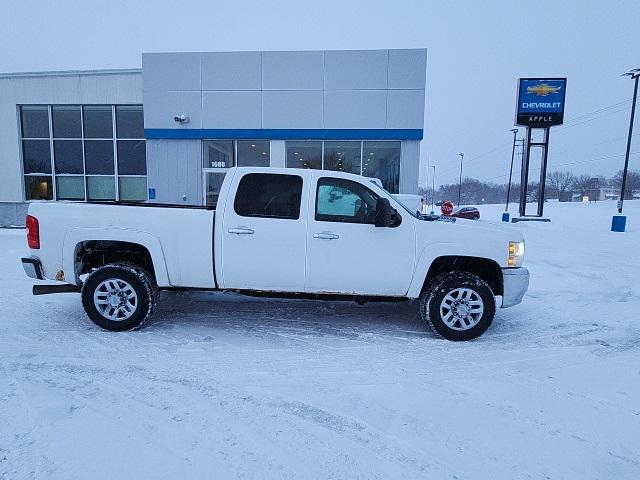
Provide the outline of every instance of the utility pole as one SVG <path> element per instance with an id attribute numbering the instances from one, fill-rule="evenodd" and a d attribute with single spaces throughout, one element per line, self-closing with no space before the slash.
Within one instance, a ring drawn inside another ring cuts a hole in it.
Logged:
<path id="1" fill-rule="evenodd" d="M 425 192 L 425 204 L 429 204 L 428 192 L 429 180 L 430 160 L 430 155 L 427 155 L 427 169 L 426 173 Z"/>
<path id="2" fill-rule="evenodd" d="M 435 210 L 435 178 L 436 166 L 434 165 L 431 167 L 433 168 L 432 183 L 432 205 L 431 214 L 433 214 Z"/>
<path id="3" fill-rule="evenodd" d="M 621 214 L 623 209 L 624 196 L 627 176 L 633 130 L 634 118 L 638 89 L 638 85 L 640 77 L 640 68 L 636 68 L 622 75 L 625 76 L 629 76 L 635 81 L 631 113 L 626 151 L 625 161 L 620 196 L 620 200 L 618 204 L 618 213 Z"/>
<path id="4" fill-rule="evenodd" d="M 461 189 L 462 179 L 463 167 L 463 163 L 464 153 L 460 153 L 459 156 L 461 157 L 460 164 L 460 170 L 459 187 L 458 202 L 458 206 L 462 205 L 461 204 Z"/>
<path id="5" fill-rule="evenodd" d="M 511 160 L 509 177 L 507 195 L 505 208 L 505 212 L 509 211 L 508 210 L 510 194 L 512 179 L 513 168 L 515 152 L 516 141 L 516 137 L 518 132 L 517 128 L 509 130 L 513 133 L 513 142 Z"/>

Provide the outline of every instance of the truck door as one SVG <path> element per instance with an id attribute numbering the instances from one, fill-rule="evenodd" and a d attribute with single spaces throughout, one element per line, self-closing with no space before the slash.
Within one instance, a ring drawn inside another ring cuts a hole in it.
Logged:
<path id="1" fill-rule="evenodd" d="M 227 198 L 224 213 L 222 234 L 222 284 L 224 288 L 274 291 L 303 292 L 305 276 L 307 200 L 308 193 L 301 175 L 240 171 L 234 178 L 229 192 L 236 192 L 235 198 Z"/>
<path id="2" fill-rule="evenodd" d="M 312 183 L 307 241 L 307 265 L 306 292 L 328 292 L 350 294 L 393 296 L 404 296 L 408 290 L 413 275 L 415 251 L 415 236 L 414 225 L 407 211 L 398 209 L 403 220 L 398 227 L 374 227 L 375 211 L 378 195 L 365 184 L 348 179 L 323 176 L 322 172 L 314 173 L 314 179 Z"/>

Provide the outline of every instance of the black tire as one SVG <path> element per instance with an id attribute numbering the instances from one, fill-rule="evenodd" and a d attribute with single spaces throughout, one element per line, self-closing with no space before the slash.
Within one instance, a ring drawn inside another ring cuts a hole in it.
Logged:
<path id="1" fill-rule="evenodd" d="M 126 331 L 138 328 L 151 316 L 157 303 L 158 291 L 155 282 L 148 272 L 135 264 L 125 263 L 113 263 L 101 267 L 91 273 L 82 286 L 81 294 L 83 306 L 90 319 L 101 328 L 111 331 Z M 128 308 L 134 313 L 123 313 L 123 315 L 130 314 L 129 318 L 111 319 L 100 312 L 94 301 L 94 295 L 103 282 L 109 280 L 118 280 L 128 283 L 135 293 L 135 302 L 128 304 Z"/>
<path id="2" fill-rule="evenodd" d="M 420 299 L 420 310 L 422 318 L 436 335 L 451 341 L 464 341 L 474 339 L 483 334 L 490 326 L 495 315 L 495 298 L 491 287 L 481 278 L 471 273 L 462 271 L 453 271 L 436 277 L 425 290 Z M 475 292 L 474 300 L 477 304 L 478 296 L 482 302 L 483 313 L 473 318 L 469 317 L 456 321 L 451 325 L 443 319 L 441 305 L 448 294 L 456 291 L 456 289 L 467 289 Z M 469 328 L 468 324 L 478 322 Z M 464 326 L 462 322 L 467 322 Z"/>

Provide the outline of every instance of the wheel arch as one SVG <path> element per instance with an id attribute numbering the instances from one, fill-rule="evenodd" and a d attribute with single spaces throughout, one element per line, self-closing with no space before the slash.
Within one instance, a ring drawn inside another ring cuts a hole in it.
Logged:
<path id="1" fill-rule="evenodd" d="M 158 286 L 170 286 L 163 250 L 159 240 L 151 235 L 143 232 L 115 228 L 107 230 L 92 231 L 96 229 L 79 229 L 73 230 L 65 237 L 63 257 L 63 264 L 64 272 L 72 272 L 72 276 L 65 273 L 65 282 L 81 285 L 80 275 L 87 273 L 87 268 L 97 267 L 108 263 L 128 261 L 146 269 Z"/>
<path id="2" fill-rule="evenodd" d="M 438 276 L 444 273 L 455 271 L 462 271 L 471 273 L 483 279 L 491 288 L 495 295 L 503 295 L 503 281 L 502 270 L 498 263 L 494 260 L 484 257 L 453 255 L 443 255 L 435 258 L 431 263 L 423 282 L 420 293 L 423 293 L 428 287 L 431 281 Z"/>

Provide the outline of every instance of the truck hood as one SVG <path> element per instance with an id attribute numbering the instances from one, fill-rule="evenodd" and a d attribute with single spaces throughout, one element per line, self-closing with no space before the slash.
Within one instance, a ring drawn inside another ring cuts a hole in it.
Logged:
<path id="1" fill-rule="evenodd" d="M 502 267 L 507 267 L 508 245 L 510 241 L 518 242 L 524 240 L 522 233 L 511 224 L 505 224 L 476 220 L 471 220 L 456 218 L 455 222 L 439 220 L 423 220 L 418 218 L 414 220 L 416 228 L 417 252 L 418 258 L 426 252 L 441 252 L 445 255 L 473 256 L 493 259 Z"/>
<path id="2" fill-rule="evenodd" d="M 519 241 L 524 239 L 522 233 L 511 224 L 507 224 L 502 222 L 494 222 L 482 220 L 472 220 L 461 218 L 438 216 L 439 220 L 429 220 L 417 219 L 418 228 L 424 228 L 424 225 L 446 225 L 451 228 L 451 232 L 456 232 L 456 235 L 466 232 L 470 233 L 475 232 L 482 232 L 483 235 L 492 236 L 497 239 L 509 239 L 505 241 Z M 449 220 L 440 220 L 444 218 L 449 218 Z"/>

